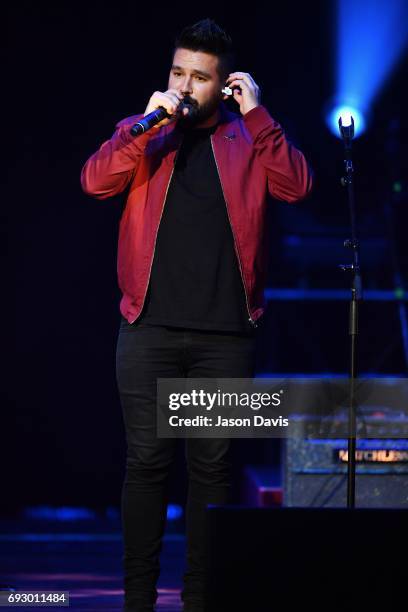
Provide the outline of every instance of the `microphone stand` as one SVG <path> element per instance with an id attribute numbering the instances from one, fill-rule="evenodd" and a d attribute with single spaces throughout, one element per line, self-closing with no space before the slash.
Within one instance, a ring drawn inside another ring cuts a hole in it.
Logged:
<path id="1" fill-rule="evenodd" d="M 356 223 L 353 176 L 354 169 L 352 159 L 352 140 L 354 136 L 354 121 L 352 116 L 350 125 L 344 126 L 340 116 L 339 121 L 339 128 L 344 144 L 344 154 L 345 174 L 341 181 L 343 186 L 347 188 L 351 228 L 351 239 L 345 240 L 344 247 L 352 249 L 353 257 L 353 263 L 340 265 L 341 270 L 351 272 L 351 297 L 349 311 L 350 359 L 350 388 L 348 418 L 348 450 L 347 473 L 347 508 L 355 508 L 355 478 L 356 464 L 355 460 L 356 446 L 356 416 L 355 393 L 356 371 L 356 347 L 358 331 L 358 302 L 362 300 L 362 285 L 360 267 L 359 243 L 356 236 Z"/>

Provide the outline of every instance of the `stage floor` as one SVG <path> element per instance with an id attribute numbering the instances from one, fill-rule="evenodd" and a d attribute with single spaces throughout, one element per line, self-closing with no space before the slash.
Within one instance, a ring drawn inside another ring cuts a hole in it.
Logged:
<path id="1" fill-rule="evenodd" d="M 109 524 L 102 530 L 95 525 L 75 524 L 61 526 L 53 523 L 7 522 L 3 520 L 0 524 L 0 584 L 10 586 L 18 590 L 33 591 L 70 591 L 70 607 L 77 610 L 96 611 L 104 610 L 121 611 L 123 603 L 122 572 L 121 565 L 122 543 L 120 529 L 109 529 Z M 159 612 L 175 612 L 181 610 L 180 592 L 184 567 L 184 555 L 185 539 L 183 535 L 169 532 L 165 537 L 161 558 L 162 568 L 158 586 L 159 598 L 156 607 Z M 65 609 L 61 606 L 44 608 L 48 610 Z M 37 610 L 40 608 L 30 606 L 18 609 Z"/>

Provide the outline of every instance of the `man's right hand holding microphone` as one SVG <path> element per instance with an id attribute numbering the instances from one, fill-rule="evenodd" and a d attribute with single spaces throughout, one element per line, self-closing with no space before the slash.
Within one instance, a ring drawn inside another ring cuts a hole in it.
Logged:
<path id="1" fill-rule="evenodd" d="M 165 92 L 155 91 L 151 97 L 145 110 L 144 115 L 145 116 L 157 109 L 159 107 L 163 107 L 170 116 L 170 118 L 165 118 L 154 126 L 153 129 L 158 129 L 176 120 L 181 114 L 185 116 L 189 113 L 189 108 L 186 106 L 180 106 L 183 100 L 183 96 L 174 89 L 170 89 Z"/>

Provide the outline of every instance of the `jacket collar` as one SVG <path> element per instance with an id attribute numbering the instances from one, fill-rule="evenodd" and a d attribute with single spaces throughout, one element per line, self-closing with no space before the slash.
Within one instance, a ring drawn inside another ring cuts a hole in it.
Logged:
<path id="1" fill-rule="evenodd" d="M 228 110 L 223 102 L 221 102 L 219 108 L 220 113 L 219 120 L 216 131 L 214 132 L 213 137 L 217 142 L 225 139 L 232 139 L 236 138 L 236 126 L 234 125 L 239 119 L 239 115 Z M 166 161 L 170 164 L 174 163 L 177 151 L 182 141 L 182 135 L 180 131 L 176 129 L 176 123 L 171 123 L 163 128 L 163 136 L 167 142 L 169 154 L 166 157 Z"/>
<path id="2" fill-rule="evenodd" d="M 228 110 L 222 101 L 219 106 L 219 113 L 220 111 L 219 122 L 217 128 L 214 135 L 218 135 L 219 133 L 224 134 L 225 130 L 228 131 L 232 127 L 231 124 L 238 119 L 239 119 L 239 115 Z M 172 123 L 165 127 L 165 132 L 164 134 L 166 137 L 172 135 L 176 139 L 181 137 L 180 132 L 176 128 L 176 123 Z"/>
<path id="3" fill-rule="evenodd" d="M 224 143 L 228 140 L 234 140 L 237 136 L 237 129 L 236 125 L 239 119 L 239 115 L 228 110 L 222 101 L 219 108 L 220 112 L 220 118 L 217 128 L 212 136 L 216 142 Z M 176 123 L 171 123 L 164 127 L 162 136 L 165 140 L 168 153 L 165 157 L 165 161 L 170 165 L 174 165 L 177 153 L 182 141 L 183 137 L 182 133 L 176 129 Z"/>

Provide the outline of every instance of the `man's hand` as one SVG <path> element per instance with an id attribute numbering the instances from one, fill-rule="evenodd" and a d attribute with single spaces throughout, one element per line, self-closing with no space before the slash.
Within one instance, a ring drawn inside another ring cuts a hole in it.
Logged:
<path id="1" fill-rule="evenodd" d="M 258 86 L 253 79 L 250 74 L 242 72 L 234 72 L 229 75 L 225 83 L 230 87 L 238 87 L 241 89 L 233 89 L 233 97 L 239 105 L 241 114 L 244 115 L 260 104 L 260 91 Z"/>
<path id="2" fill-rule="evenodd" d="M 164 108 L 171 117 L 164 119 L 153 127 L 153 129 L 159 129 L 163 126 L 175 121 L 179 115 L 179 106 L 184 97 L 174 89 L 170 89 L 165 92 L 155 91 L 149 101 L 145 111 L 144 116 L 155 110 L 160 106 Z M 182 112 L 186 115 L 189 111 L 185 107 Z"/>

